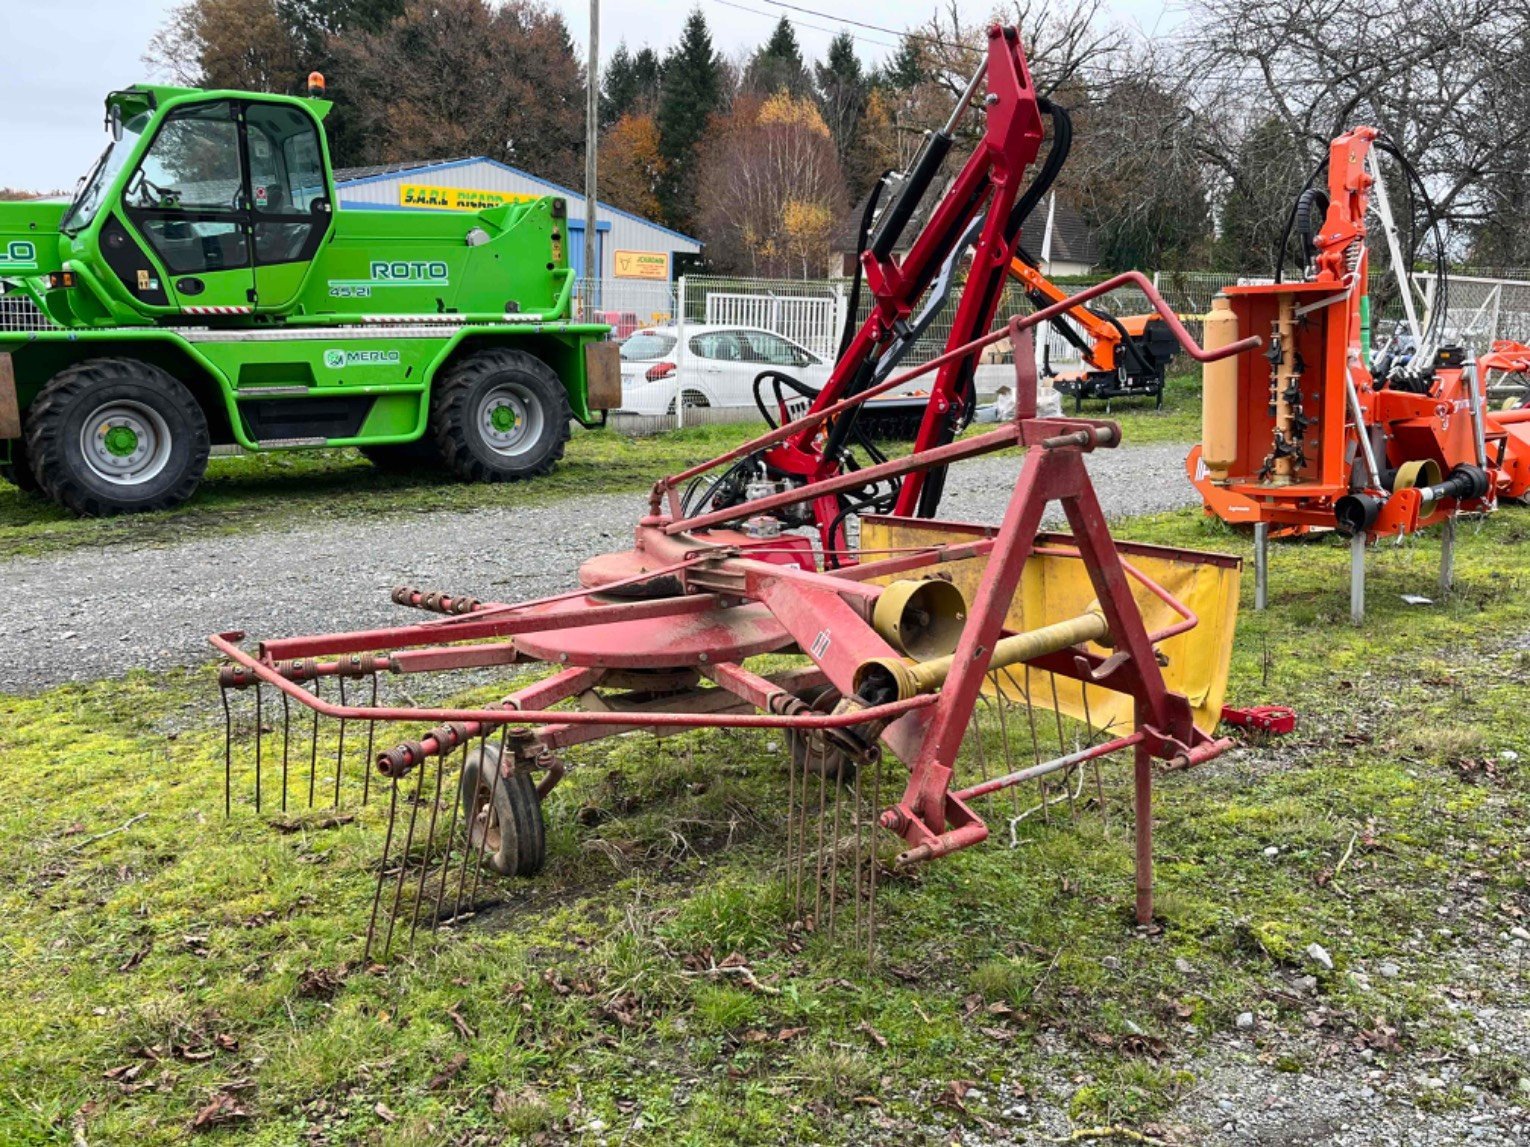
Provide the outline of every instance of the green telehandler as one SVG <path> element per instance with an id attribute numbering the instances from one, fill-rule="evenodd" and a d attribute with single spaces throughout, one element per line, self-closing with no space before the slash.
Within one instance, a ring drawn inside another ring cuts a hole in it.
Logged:
<path id="1" fill-rule="evenodd" d="M 109 144 L 70 202 L 0 202 L 0 472 L 18 486 L 45 494 L 79 515 L 163 510 L 186 501 L 200 484 L 212 445 L 236 445 L 250 451 L 355 446 L 382 469 L 441 467 L 465 481 L 497 481 L 545 474 L 562 455 L 572 420 L 589 426 L 620 401 L 619 359 L 607 325 L 570 321 L 575 272 L 569 267 L 566 201 L 548 196 L 474 212 L 340 210 L 323 130 L 322 77 L 314 76 L 307 97 L 138 85 L 106 98 Z"/>

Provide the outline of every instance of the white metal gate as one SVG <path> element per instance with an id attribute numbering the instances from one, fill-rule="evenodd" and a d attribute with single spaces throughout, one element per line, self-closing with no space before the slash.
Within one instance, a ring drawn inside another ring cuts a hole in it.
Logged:
<path id="1" fill-rule="evenodd" d="M 822 357 L 832 359 L 836 352 L 843 316 L 844 300 L 842 294 L 812 296 L 710 291 L 705 295 L 705 323 L 755 327 L 774 332 L 796 342 Z"/>

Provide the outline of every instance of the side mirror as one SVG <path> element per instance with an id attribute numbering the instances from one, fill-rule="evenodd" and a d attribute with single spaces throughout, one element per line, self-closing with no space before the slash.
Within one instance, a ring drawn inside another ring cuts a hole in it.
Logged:
<path id="1" fill-rule="evenodd" d="M 120 106 L 113 104 L 108 114 L 108 129 L 113 142 L 120 142 L 123 137 L 123 126 Z"/>

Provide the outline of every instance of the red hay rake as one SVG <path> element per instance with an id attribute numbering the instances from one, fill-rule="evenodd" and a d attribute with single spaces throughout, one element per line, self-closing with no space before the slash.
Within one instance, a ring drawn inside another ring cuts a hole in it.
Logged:
<path id="1" fill-rule="evenodd" d="M 546 852 L 541 802 L 563 777 L 568 749 L 619 735 L 724 728 L 781 729 L 791 749 L 783 846 L 794 923 L 812 931 L 848 926 L 856 943 L 874 948 L 878 877 L 982 842 L 990 833 L 974 802 L 1005 790 L 1015 793 L 1014 823 L 1023 818 L 1016 786 L 1041 784 L 1041 816 L 1065 802 L 1076 816 L 1086 774 L 1113 753 L 1133 754 L 1137 919 L 1150 920 L 1153 760 L 1184 768 L 1214 758 L 1228 743 L 1197 727 L 1191 700 L 1166 685 L 1162 661 L 1200 619 L 1141 567 L 1149 558 L 1237 573 L 1235 559 L 1114 543 L 1083 461 L 1085 453 L 1119 445 L 1119 428 L 1109 421 L 1038 417 L 1030 328 L 1054 314 L 1127 283 L 1144 291 L 1192 357 L 1204 362 L 1257 347 L 1257 338 L 1202 352 L 1144 278 L 1122 275 L 655 485 L 632 549 L 587 561 L 574 591 L 512 606 L 402 588 L 394 601 L 447 615 L 400 628 L 267 640 L 251 653 L 238 632 L 209 639 L 230 662 L 219 673 L 230 732 L 224 772 L 231 810 L 236 722 L 228 691 L 254 690 L 254 802 L 287 804 L 294 771 L 300 801 L 341 804 L 347 754 L 367 761 L 360 798 L 385 785 L 389 809 L 365 956 L 386 958 L 402 935 L 463 922 L 480 908 L 480 882 L 536 873 Z M 678 492 L 682 484 L 834 418 L 859 403 L 1007 336 L 1015 347 L 1017 419 L 986 433 L 687 518 Z M 818 539 L 761 528 L 761 516 L 878 481 L 1013 447 L 1026 449 L 1002 524 L 996 530 L 901 518 L 933 541 L 824 553 Z M 381 678 L 426 674 L 479 686 L 493 670 L 539 664 L 552 672 L 484 706 L 380 703 Z M 1040 561 L 1087 578 L 1087 605 L 1018 629 L 1010 623 L 1027 566 Z M 1060 504 L 1071 534 L 1042 534 L 1043 511 Z M 294 704 L 308 715 L 308 744 L 293 750 Z M 275 691 L 282 733 L 265 734 Z M 378 723 L 398 727 L 397 743 L 379 744 Z M 887 833 L 899 839 L 897 855 L 882 855 Z M 1164 622 L 1149 630 L 1143 605 Z M 884 779 L 902 788 L 886 802 Z M 976 591 L 960 592 L 962 570 Z"/>

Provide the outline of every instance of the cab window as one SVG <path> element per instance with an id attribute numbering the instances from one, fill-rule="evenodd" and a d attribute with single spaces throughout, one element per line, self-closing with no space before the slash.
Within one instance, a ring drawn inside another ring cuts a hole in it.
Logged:
<path id="1" fill-rule="evenodd" d="M 194 212 L 238 212 L 242 207 L 243 180 L 240 159 L 239 134 L 231 103 L 224 101 L 177 110 L 169 114 L 150 148 L 126 186 L 123 201 L 128 209 Z"/>
<path id="2" fill-rule="evenodd" d="M 283 105 L 257 104 L 248 107 L 246 121 L 251 179 L 252 218 L 257 265 L 293 262 L 307 259 L 324 230 L 324 218 L 315 207 L 327 198 L 321 145 L 313 119 L 298 109 Z"/>

